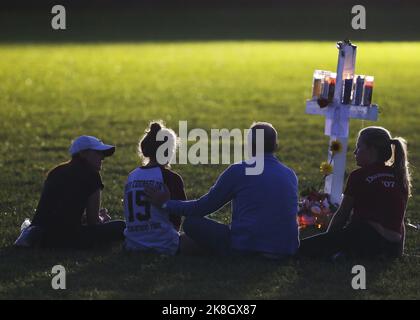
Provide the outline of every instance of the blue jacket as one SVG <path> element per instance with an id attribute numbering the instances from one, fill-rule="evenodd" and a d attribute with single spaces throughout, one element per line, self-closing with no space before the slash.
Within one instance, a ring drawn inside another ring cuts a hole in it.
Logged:
<path id="1" fill-rule="evenodd" d="M 216 211 L 231 201 L 232 205 L 231 240 L 231 248 L 242 251 L 255 251 L 283 255 L 290 255 L 295 254 L 299 246 L 299 236 L 297 220 L 298 202 L 298 182 L 294 171 L 284 165 L 272 154 L 264 154 L 264 171 L 259 175 L 245 175 L 245 168 L 249 165 L 244 162 L 234 164 L 228 167 L 219 177 L 209 192 L 197 200 L 183 201 L 173 200 L 167 201 L 166 208 L 170 213 L 186 216 L 204 216 Z"/>

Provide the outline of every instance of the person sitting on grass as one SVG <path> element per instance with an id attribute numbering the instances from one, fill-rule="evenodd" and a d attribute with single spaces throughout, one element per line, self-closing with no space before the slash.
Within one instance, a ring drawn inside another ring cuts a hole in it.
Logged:
<path id="1" fill-rule="evenodd" d="M 84 249 L 99 244 L 104 244 L 113 241 L 123 240 L 124 220 L 111 220 L 106 209 L 100 209 L 101 197 L 101 191 L 104 187 L 101 177 L 100 172 L 104 158 L 112 155 L 116 151 L 114 146 L 105 144 L 94 136 L 81 136 L 74 140 L 70 148 L 71 160 L 58 165 L 48 173 L 36 211 L 30 226 L 23 230 L 15 245 L 23 247 L 34 246 L 57 248 L 69 248 Z"/>
<path id="2" fill-rule="evenodd" d="M 124 200 L 126 227 L 124 232 L 125 238 L 125 248 L 130 251 L 146 251 L 170 255 L 174 255 L 178 253 L 185 254 L 193 253 L 195 247 L 191 240 L 183 234 L 179 233 L 181 225 L 181 217 L 166 212 L 150 204 L 145 198 L 144 187 L 150 185 L 162 189 L 166 184 L 172 200 L 186 200 L 183 181 L 180 175 L 171 170 L 169 164 L 175 153 L 177 138 L 173 130 L 167 128 L 161 122 L 152 122 L 141 139 L 138 146 L 138 153 L 143 162 L 143 166 L 138 167 L 129 174 L 124 191 Z M 162 152 L 159 157 L 160 149 Z"/>
<path id="3" fill-rule="evenodd" d="M 301 255 L 312 257 L 334 257 L 337 253 L 359 257 L 369 257 L 381 255 L 392 257 L 399 257 L 403 254 L 405 232 L 404 217 L 408 199 L 411 194 L 411 179 L 408 165 L 406 141 L 401 138 L 392 138 L 389 131 L 381 127 L 367 127 L 359 132 L 356 148 L 354 152 L 357 164 L 360 168 L 352 172 L 349 176 L 341 205 L 331 221 L 326 233 L 303 239 L 299 251 Z"/>
<path id="4" fill-rule="evenodd" d="M 183 224 L 184 231 L 201 249 L 205 253 L 220 255 L 240 254 L 262 256 L 277 259 L 291 256 L 295 254 L 299 244 L 297 219 L 298 201 L 298 185 L 297 178 L 294 172 L 279 161 L 274 154 L 277 147 L 277 133 L 273 126 L 268 123 L 262 122 L 253 124 L 250 129 L 252 156 L 263 161 L 264 166 L 262 172 L 254 175 L 248 174 L 246 169 L 253 166 L 244 161 L 229 166 L 219 177 L 214 185 L 207 194 L 196 200 L 187 201 L 177 200 L 170 200 L 168 192 L 155 189 L 151 186 L 147 187 L 145 191 L 151 202 L 163 209 L 168 213 L 186 217 Z M 232 201 L 232 221 L 230 226 L 205 217 L 221 208 Z M 264 142 L 256 139 L 258 130 L 263 132 Z"/>

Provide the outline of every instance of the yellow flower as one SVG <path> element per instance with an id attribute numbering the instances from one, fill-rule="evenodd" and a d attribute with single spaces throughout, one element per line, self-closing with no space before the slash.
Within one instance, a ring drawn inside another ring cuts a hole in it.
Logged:
<path id="1" fill-rule="evenodd" d="M 331 142 L 330 147 L 330 151 L 331 151 L 333 155 L 337 153 L 340 153 L 342 149 L 342 145 L 340 141 L 339 140 L 335 140 Z"/>
<path id="2" fill-rule="evenodd" d="M 320 166 L 320 171 L 323 175 L 327 176 L 330 175 L 333 171 L 333 167 L 330 163 L 326 162 L 322 162 Z"/>

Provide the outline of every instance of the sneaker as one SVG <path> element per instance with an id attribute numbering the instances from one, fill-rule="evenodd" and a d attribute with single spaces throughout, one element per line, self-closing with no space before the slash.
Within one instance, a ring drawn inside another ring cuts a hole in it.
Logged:
<path id="1" fill-rule="evenodd" d="M 42 231 L 40 227 L 34 226 L 30 226 L 23 229 L 20 235 L 17 239 L 14 244 L 14 246 L 19 247 L 32 247 L 39 243 Z"/>

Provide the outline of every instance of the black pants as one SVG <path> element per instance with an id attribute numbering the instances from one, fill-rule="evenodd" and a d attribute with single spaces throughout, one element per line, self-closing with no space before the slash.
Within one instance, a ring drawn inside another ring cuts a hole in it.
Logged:
<path id="1" fill-rule="evenodd" d="M 390 257 L 398 257 L 402 255 L 403 247 L 403 242 L 399 243 L 390 242 L 384 238 L 370 225 L 366 223 L 359 223 L 357 224 L 351 224 L 341 230 L 329 232 L 303 239 L 300 242 L 299 254 L 303 256 L 325 258 L 330 257 L 339 252 L 355 257 L 371 257 L 380 255 L 384 255 Z"/>
<path id="2" fill-rule="evenodd" d="M 120 241 L 124 240 L 124 236 L 125 222 L 122 220 L 114 220 L 102 224 L 87 226 L 82 226 L 75 230 L 67 231 L 69 230 L 44 230 L 41 242 L 41 247 L 56 248 L 63 248 L 86 249 L 100 245 L 104 245 L 114 241 Z"/>

